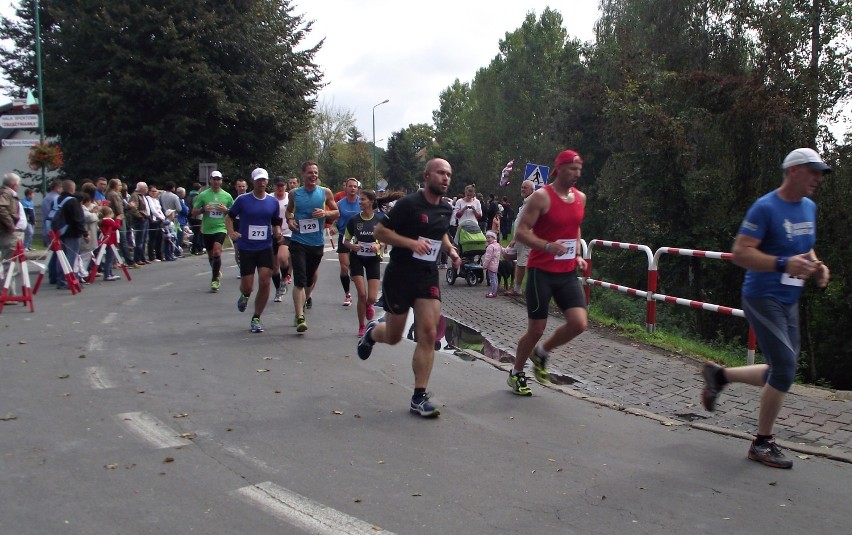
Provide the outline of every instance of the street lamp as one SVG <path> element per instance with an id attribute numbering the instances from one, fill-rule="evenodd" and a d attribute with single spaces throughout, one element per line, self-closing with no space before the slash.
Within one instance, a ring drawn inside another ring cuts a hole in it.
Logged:
<path id="1" fill-rule="evenodd" d="M 376 146 L 375 123 L 375 111 L 376 107 L 389 102 L 389 99 L 385 99 L 385 100 L 373 106 L 372 111 L 372 149 L 373 171 L 373 185 L 374 189 L 377 188 L 377 180 L 376 157 Z"/>

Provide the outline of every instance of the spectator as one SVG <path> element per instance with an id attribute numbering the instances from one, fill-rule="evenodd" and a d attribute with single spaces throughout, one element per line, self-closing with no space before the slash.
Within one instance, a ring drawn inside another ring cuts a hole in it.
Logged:
<path id="1" fill-rule="evenodd" d="M 62 182 L 62 192 L 55 201 L 62 205 L 61 210 L 68 228 L 64 235 L 60 236 L 61 245 L 70 266 L 75 266 L 79 252 L 81 240 L 85 242 L 95 238 L 91 237 L 87 229 L 82 207 L 75 195 L 76 185 L 73 180 L 67 179 Z M 58 289 L 68 289 L 68 281 L 57 272 L 56 283 Z M 74 277 L 73 273 L 69 276 Z"/>
<path id="2" fill-rule="evenodd" d="M 23 246 L 26 251 L 32 251 L 32 241 L 34 233 L 35 217 L 35 213 L 33 200 L 34 190 L 31 188 L 26 188 L 24 198 L 20 201 L 23 207 L 27 224 L 24 233 Z"/>

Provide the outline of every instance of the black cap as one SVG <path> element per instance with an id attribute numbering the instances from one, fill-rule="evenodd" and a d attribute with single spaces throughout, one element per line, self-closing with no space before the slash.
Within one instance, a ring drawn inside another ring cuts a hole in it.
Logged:
<path id="1" fill-rule="evenodd" d="M 273 183 L 275 185 L 285 185 L 288 183 L 287 182 L 283 176 L 276 176 Z"/>

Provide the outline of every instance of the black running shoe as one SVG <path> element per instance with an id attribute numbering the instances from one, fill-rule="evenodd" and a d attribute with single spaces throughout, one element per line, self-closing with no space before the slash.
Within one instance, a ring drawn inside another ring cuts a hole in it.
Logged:
<path id="1" fill-rule="evenodd" d="M 705 383 L 701 396 L 702 403 L 706 410 L 710 412 L 714 412 L 717 399 L 723 387 L 717 380 L 717 376 L 718 370 L 722 368 L 713 362 L 706 362 L 703 368 L 702 373 Z"/>
<path id="2" fill-rule="evenodd" d="M 421 416 L 427 418 L 437 417 L 440 413 L 440 409 L 438 408 L 429 401 L 432 393 L 426 393 L 421 396 L 412 397 L 410 405 L 410 412 Z"/>
<path id="3" fill-rule="evenodd" d="M 793 461 L 785 457 L 780 447 L 776 444 L 774 440 L 770 440 L 760 445 L 758 445 L 753 441 L 749 449 L 748 458 L 774 468 L 789 469 L 793 467 Z"/>

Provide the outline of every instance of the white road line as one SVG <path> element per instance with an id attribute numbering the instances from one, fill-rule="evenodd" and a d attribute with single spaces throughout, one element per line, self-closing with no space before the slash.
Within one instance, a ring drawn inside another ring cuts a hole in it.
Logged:
<path id="1" fill-rule="evenodd" d="M 266 482 L 238 489 L 233 492 L 246 502 L 256 506 L 279 519 L 312 534 L 327 535 L 373 535 L 378 534 L 393 535 L 393 533 L 321 504 L 270 482 Z"/>
<path id="2" fill-rule="evenodd" d="M 122 303 L 124 305 L 131 305 L 135 303 L 135 302 L 139 300 L 139 296 L 134 296 L 127 300 Z"/>
<path id="3" fill-rule="evenodd" d="M 102 338 L 97 335 L 91 335 L 87 344 L 86 348 L 87 352 L 99 351 L 104 349 L 104 342 Z"/>
<path id="4" fill-rule="evenodd" d="M 105 368 L 101 367 L 88 367 L 86 370 L 88 374 L 88 378 L 91 386 L 95 389 L 105 389 L 114 388 L 115 385 L 110 381 L 106 374 Z"/>
<path id="5" fill-rule="evenodd" d="M 241 448 L 232 445 L 222 444 L 222 448 L 236 457 L 252 464 L 257 468 L 271 474 L 278 473 L 279 470 L 271 466 L 265 462 L 257 458 L 251 456 Z M 197 434 L 201 436 L 202 432 Z"/>
<path id="6" fill-rule="evenodd" d="M 179 438 L 178 433 L 153 416 L 143 412 L 131 412 L 117 415 L 122 424 L 130 431 L 135 434 L 140 438 L 150 443 L 160 449 L 187 445 L 192 442 Z"/>
<path id="7" fill-rule="evenodd" d="M 172 285 L 174 283 L 170 282 L 166 282 L 166 283 L 159 285 L 153 288 L 153 290 L 160 290 Z"/>
<path id="8" fill-rule="evenodd" d="M 106 325 L 110 324 L 117 318 L 118 314 L 115 312 L 110 312 L 103 318 L 102 323 Z"/>

